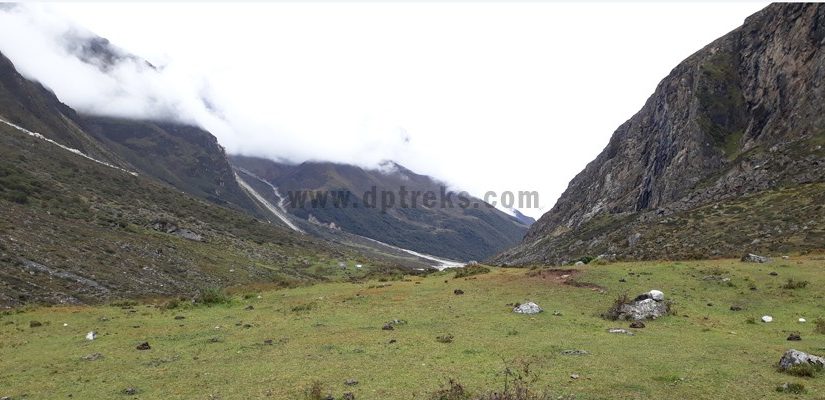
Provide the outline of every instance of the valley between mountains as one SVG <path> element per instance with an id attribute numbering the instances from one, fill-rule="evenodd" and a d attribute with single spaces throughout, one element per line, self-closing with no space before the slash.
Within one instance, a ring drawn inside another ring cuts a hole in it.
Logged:
<path id="1" fill-rule="evenodd" d="M 298 162 L 255 154 L 230 154 L 212 133 L 197 124 L 166 117 L 136 118 L 76 111 L 35 77 L 22 75 L 13 58 L 0 53 L 0 399 L 359 399 L 506 400 L 640 398 L 820 399 L 825 391 L 825 165 L 825 5 L 786 3 L 769 5 L 677 65 L 662 80 L 640 110 L 617 128 L 602 152 L 574 177 L 554 206 L 536 221 L 515 209 L 491 206 L 479 197 L 388 159 L 374 167 L 320 160 Z M 75 32 L 56 43 L 72 60 L 107 76 L 127 64 L 155 72 L 161 69 L 96 35 Z M 461 196 L 471 207 L 397 202 L 407 192 Z M 0 13 L 25 12 L 17 5 L 3 5 Z M 375 192 L 372 207 L 363 200 Z"/>

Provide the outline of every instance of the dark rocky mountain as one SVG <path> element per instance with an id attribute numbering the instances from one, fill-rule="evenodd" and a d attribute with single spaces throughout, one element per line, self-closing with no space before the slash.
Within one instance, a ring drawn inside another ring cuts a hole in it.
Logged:
<path id="1" fill-rule="evenodd" d="M 0 306 L 16 306 L 27 303 L 90 303 L 122 298 L 189 295 L 202 288 L 255 283 L 266 286 L 285 286 L 325 280 L 342 273 L 340 263 L 356 263 L 366 265 L 364 273 L 398 273 L 403 266 L 409 269 L 426 267 L 430 262 L 389 249 L 318 239 L 262 220 L 270 216 L 239 188 L 225 154 L 212 135 L 197 128 L 168 123 L 100 118 L 79 115 L 43 86 L 22 77 L 7 58 L 0 56 L 0 210 Z M 256 208 L 260 219 L 243 205 Z"/>
<path id="2" fill-rule="evenodd" d="M 117 157 L 98 143 L 79 127 L 77 122 L 79 118 L 76 112 L 59 101 L 57 97 L 49 90 L 38 83 L 28 80 L 19 74 L 10 60 L 0 53 L 0 108 L 3 118 L 10 122 L 40 133 L 49 138 L 70 147 L 75 148 L 85 153 L 109 162 L 118 163 Z"/>
<path id="3" fill-rule="evenodd" d="M 230 206 L 247 211 L 256 216 L 263 216 L 261 211 L 236 183 L 234 173 L 227 159 L 225 152 L 212 134 L 199 128 L 176 123 L 89 116 L 79 116 L 78 120 L 86 132 L 113 151 L 133 169 L 153 177 L 185 192 L 218 204 Z"/>
<path id="4" fill-rule="evenodd" d="M 628 259 L 716 257 L 741 255 L 745 250 L 773 252 L 798 251 L 825 246 L 825 190 L 825 35 L 825 7 L 821 4 L 773 4 L 748 18 L 743 25 L 687 58 L 663 80 L 641 110 L 616 130 L 604 151 L 572 180 L 556 205 L 531 228 L 521 244 L 493 258 L 498 262 L 516 264 L 569 262 L 580 257 L 609 254 Z"/>
<path id="5" fill-rule="evenodd" d="M 469 207 L 462 207 L 458 194 L 445 189 L 453 204 L 441 202 L 441 192 L 444 185 L 427 176 L 417 174 L 395 163 L 387 162 L 378 170 L 370 170 L 351 165 L 321 162 L 309 162 L 293 165 L 253 157 L 231 156 L 232 164 L 259 177 L 278 187 L 281 194 L 288 200 L 286 210 L 297 218 L 339 228 L 349 232 L 422 253 L 463 261 L 483 259 L 517 243 L 524 235 L 528 225 L 474 198 L 466 197 Z M 437 199 L 429 206 L 425 205 L 421 194 L 413 205 L 412 192 L 432 192 Z M 312 196 L 319 193 L 330 193 L 324 205 L 312 201 Z M 382 195 L 385 191 L 394 197 L 391 207 L 382 207 Z M 401 203 L 401 188 L 407 191 L 405 204 Z M 364 200 L 365 194 L 374 191 L 375 195 Z M 305 199 L 299 199 L 296 194 L 307 195 Z"/>

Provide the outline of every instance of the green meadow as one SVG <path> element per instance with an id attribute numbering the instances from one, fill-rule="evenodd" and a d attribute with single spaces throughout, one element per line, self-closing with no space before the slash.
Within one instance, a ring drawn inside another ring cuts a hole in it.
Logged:
<path id="1" fill-rule="evenodd" d="M 29 307 L 0 314 L 0 395 L 15 399 L 258 399 L 343 398 L 345 392 L 357 399 L 432 399 L 473 398 L 517 384 L 547 398 L 604 399 L 670 398 L 783 399 L 825 399 L 825 376 L 799 377 L 777 371 L 779 359 L 788 348 L 825 355 L 825 322 L 816 323 L 825 317 L 825 257 L 808 255 L 753 265 L 735 260 L 619 263 L 562 268 L 493 269 L 488 273 L 456 279 L 452 271 L 395 280 L 333 283 L 258 292 L 236 287 L 227 300 L 218 295 L 211 306 L 164 299 L 139 303 L 124 302 L 90 307 Z M 662 290 L 676 313 L 646 323 L 645 329 L 630 329 L 628 321 L 610 321 L 600 317 L 622 293 L 632 296 L 652 289 Z M 531 316 L 512 313 L 513 303 L 535 301 L 545 312 Z M 450 381 L 464 389 L 464 397 L 446 397 Z M 776 391 L 784 383 L 802 384 L 797 394 Z M 635 335 L 607 333 L 613 327 L 625 328 Z M 94 341 L 84 339 L 90 330 L 99 333 Z M 787 341 L 790 333 L 799 333 L 801 341 Z M 150 350 L 136 350 L 143 341 L 150 343 Z M 773 323 L 760 322 L 762 315 L 773 316 Z M 392 330 L 381 329 L 391 321 Z"/>

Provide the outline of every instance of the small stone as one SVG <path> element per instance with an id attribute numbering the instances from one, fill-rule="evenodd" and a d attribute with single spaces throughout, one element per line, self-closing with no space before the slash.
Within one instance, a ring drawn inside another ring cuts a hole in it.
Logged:
<path id="1" fill-rule="evenodd" d="M 778 273 L 774 271 L 772 272 L 770 272 L 769 275 L 772 276 L 778 276 Z"/>
<path id="2" fill-rule="evenodd" d="M 802 339 L 799 333 L 792 333 L 788 336 L 787 340 L 790 341 L 801 341 Z"/>
<path id="3" fill-rule="evenodd" d="M 138 350 L 150 350 L 151 348 L 150 344 L 148 342 L 144 342 L 135 347 Z"/>
<path id="4" fill-rule="evenodd" d="M 244 310 L 254 310 L 254 306 L 250 305 L 249 305 L 245 307 Z"/>
<path id="5" fill-rule="evenodd" d="M 395 339 L 390 339 L 388 342 L 388 344 L 392 344 L 397 343 L 397 340 Z"/>
<path id="6" fill-rule="evenodd" d="M 126 395 L 136 395 L 138 391 L 137 390 L 136 388 L 131 388 L 131 387 L 123 390 L 123 393 Z"/>
<path id="7" fill-rule="evenodd" d="M 587 350 L 572 349 L 570 350 L 565 350 L 560 353 L 563 355 L 580 356 L 584 355 L 588 355 L 590 354 Z"/>
<path id="8" fill-rule="evenodd" d="M 178 315 L 173 318 L 176 320 L 182 320 L 186 318 L 184 317 L 186 316 Z"/>
<path id="9" fill-rule="evenodd" d="M 383 325 L 382 330 L 389 331 L 395 330 L 394 329 L 393 325 L 387 323 Z"/>
<path id="10" fill-rule="evenodd" d="M 249 329 L 253 327 L 251 324 L 244 324 L 241 326 L 245 329 Z"/>
<path id="11" fill-rule="evenodd" d="M 89 341 L 95 340 L 97 337 L 97 332 L 93 331 L 91 331 L 86 334 L 85 339 Z"/>
<path id="12" fill-rule="evenodd" d="M 712 307 L 713 305 L 713 303 L 709 303 L 711 302 L 707 303 L 708 308 L 709 307 Z"/>
<path id="13" fill-rule="evenodd" d="M 634 336 L 634 333 L 631 332 L 625 329 L 619 328 L 610 328 L 609 330 L 608 328 L 608 333 L 617 334 L 624 334 L 630 336 Z"/>
<path id="14" fill-rule="evenodd" d="M 342 400 L 355 400 L 355 396 L 353 393 L 349 392 L 345 392 L 343 395 Z"/>
<path id="15" fill-rule="evenodd" d="M 645 326 L 644 322 L 640 321 L 635 321 L 631 323 L 629 327 L 632 328 L 638 329 L 645 328 Z"/>
<path id="16" fill-rule="evenodd" d="M 354 386 L 358 384 L 359 382 L 355 379 L 349 378 L 351 379 L 347 379 L 344 383 L 348 386 Z"/>
<path id="17" fill-rule="evenodd" d="M 464 293 L 464 291 L 460 289 L 455 289 L 454 292 L 455 295 L 463 295 Z"/>
<path id="18" fill-rule="evenodd" d="M 271 339 L 266 339 L 265 341 L 264 339 L 264 344 L 267 345 L 273 345 L 273 340 Z"/>
<path id="19" fill-rule="evenodd" d="M 624 283 L 626 283 L 627 282 L 625 278 L 621 278 L 620 277 L 619 282 Z"/>
<path id="20" fill-rule="evenodd" d="M 572 374 L 571 373 L 570 378 L 574 380 L 579 379 L 579 374 Z"/>
<path id="21" fill-rule="evenodd" d="M 42 323 L 38 321 L 33 321 L 35 320 L 32 321 L 31 320 L 29 324 L 30 328 L 42 327 Z"/>
<path id="22" fill-rule="evenodd" d="M 805 318 L 799 318 L 798 321 L 800 323 L 805 323 L 807 322 Z"/>
<path id="23" fill-rule="evenodd" d="M 730 308 L 731 311 L 741 311 L 742 309 L 742 307 L 738 305 L 732 305 Z"/>
<path id="24" fill-rule="evenodd" d="M 85 356 L 81 357 L 83 360 L 88 361 L 96 361 L 104 358 L 104 356 L 100 353 L 92 353 Z"/>
<path id="25" fill-rule="evenodd" d="M 764 315 L 766 316 L 761 317 L 761 321 L 765 323 L 769 323 L 773 321 L 773 317 L 768 315 Z"/>

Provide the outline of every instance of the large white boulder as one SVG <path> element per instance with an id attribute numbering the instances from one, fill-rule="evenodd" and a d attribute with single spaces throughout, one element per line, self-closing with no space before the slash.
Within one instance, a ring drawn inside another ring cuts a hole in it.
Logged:
<path id="1" fill-rule="evenodd" d="M 534 302 L 527 302 L 516 307 L 515 306 L 512 312 L 522 314 L 536 314 L 541 312 L 544 310 Z"/>
<path id="2" fill-rule="evenodd" d="M 786 370 L 794 366 L 806 363 L 823 367 L 825 367 L 825 358 L 798 351 L 794 349 L 790 349 L 780 358 L 779 367 L 782 370 Z"/>
<path id="3" fill-rule="evenodd" d="M 655 290 L 650 290 L 648 293 L 649 298 L 659 302 L 664 300 L 664 295 L 662 291 L 657 290 L 653 289 Z"/>

